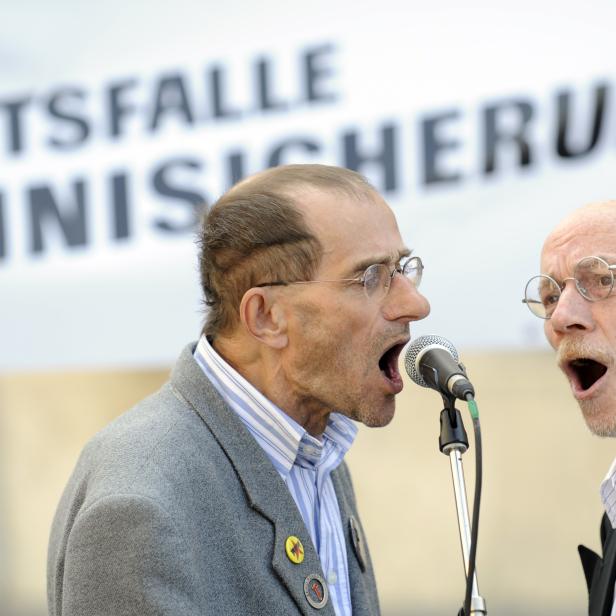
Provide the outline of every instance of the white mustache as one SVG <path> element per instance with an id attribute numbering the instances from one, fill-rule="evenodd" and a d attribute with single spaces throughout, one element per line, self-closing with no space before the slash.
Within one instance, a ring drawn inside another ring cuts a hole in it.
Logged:
<path id="1" fill-rule="evenodd" d="M 569 338 L 562 341 L 557 350 L 557 363 L 561 366 L 575 359 L 582 358 L 588 358 L 600 362 L 609 368 L 614 366 L 614 355 L 612 350 L 603 347 L 599 347 L 582 339 Z"/>

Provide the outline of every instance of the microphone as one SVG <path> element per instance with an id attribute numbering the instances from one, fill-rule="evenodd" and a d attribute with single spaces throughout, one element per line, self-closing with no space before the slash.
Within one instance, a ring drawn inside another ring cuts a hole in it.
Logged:
<path id="1" fill-rule="evenodd" d="M 412 342 L 407 349 L 405 356 L 405 368 L 410 378 L 417 384 L 423 387 L 434 389 L 446 396 L 453 396 L 461 400 L 465 400 L 469 394 L 474 397 L 474 389 L 467 377 L 464 368 L 460 365 L 457 351 L 451 342 L 442 337 L 433 335 L 426 335 L 420 337 Z"/>

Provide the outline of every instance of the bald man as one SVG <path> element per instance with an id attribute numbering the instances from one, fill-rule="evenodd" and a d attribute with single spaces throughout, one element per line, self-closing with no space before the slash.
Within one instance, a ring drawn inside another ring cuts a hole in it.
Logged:
<path id="1" fill-rule="evenodd" d="M 525 301 L 533 313 L 544 320 L 544 330 L 548 340 L 557 353 L 557 363 L 569 381 L 571 391 L 578 403 L 589 429 L 601 437 L 616 437 L 616 293 L 614 289 L 616 265 L 616 200 L 586 205 L 568 216 L 546 237 L 541 256 L 541 275 L 532 278 L 527 284 Z M 612 532 L 616 524 L 616 459 L 601 487 L 605 510 L 602 526 L 603 559 L 581 545 L 580 552 L 589 590 L 589 615 L 594 616 L 616 616 L 614 601 L 614 587 L 616 580 L 616 535 Z"/>
<path id="2" fill-rule="evenodd" d="M 428 315 L 429 303 L 418 291 L 423 265 L 401 238 L 393 212 L 366 179 L 346 169 L 317 165 L 293 165 L 269 170 L 241 182 L 220 198 L 204 218 L 200 236 L 200 271 L 207 312 L 200 340 L 184 349 L 168 384 L 100 432 L 85 448 L 58 507 L 51 534 L 48 567 L 48 603 L 51 616 L 151 616 L 378 615 L 379 607 L 373 570 L 344 456 L 355 438 L 357 422 L 376 427 L 388 425 L 394 415 L 396 395 L 403 389 L 397 358 L 410 337 L 409 324 Z"/>

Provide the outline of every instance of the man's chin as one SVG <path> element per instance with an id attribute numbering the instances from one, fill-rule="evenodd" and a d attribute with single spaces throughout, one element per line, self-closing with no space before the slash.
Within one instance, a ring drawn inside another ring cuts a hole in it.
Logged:
<path id="1" fill-rule="evenodd" d="M 392 400 L 383 407 L 377 410 L 373 408 L 359 414 L 357 419 L 366 426 L 371 428 L 375 428 L 387 426 L 393 419 L 395 412 L 395 401 L 392 396 Z"/>
<path id="2" fill-rule="evenodd" d="M 387 426 L 391 422 L 393 418 L 393 413 L 391 416 L 375 418 L 369 418 L 362 422 L 366 427 L 371 428 L 379 428 Z"/>
<path id="3" fill-rule="evenodd" d="M 616 437 L 616 405 L 608 409 L 596 399 L 578 401 L 585 421 L 590 431 L 594 434 L 601 437 Z"/>

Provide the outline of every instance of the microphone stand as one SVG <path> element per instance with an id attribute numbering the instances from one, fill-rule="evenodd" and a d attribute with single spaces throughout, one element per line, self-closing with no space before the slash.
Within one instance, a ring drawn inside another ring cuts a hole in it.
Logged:
<path id="1" fill-rule="evenodd" d="M 440 422 L 441 430 L 439 440 L 439 448 L 443 454 L 449 456 L 453 482 L 464 568 L 466 578 L 468 578 L 471 541 L 471 527 L 469 518 L 466 491 L 462 461 L 462 455 L 467 451 L 469 446 L 468 439 L 459 410 L 455 408 L 455 397 L 442 395 L 445 407 L 440 414 Z M 485 600 L 480 596 L 478 587 L 476 570 L 473 575 L 470 609 L 470 614 L 464 614 L 464 607 L 458 612 L 458 616 L 487 615 Z"/>

